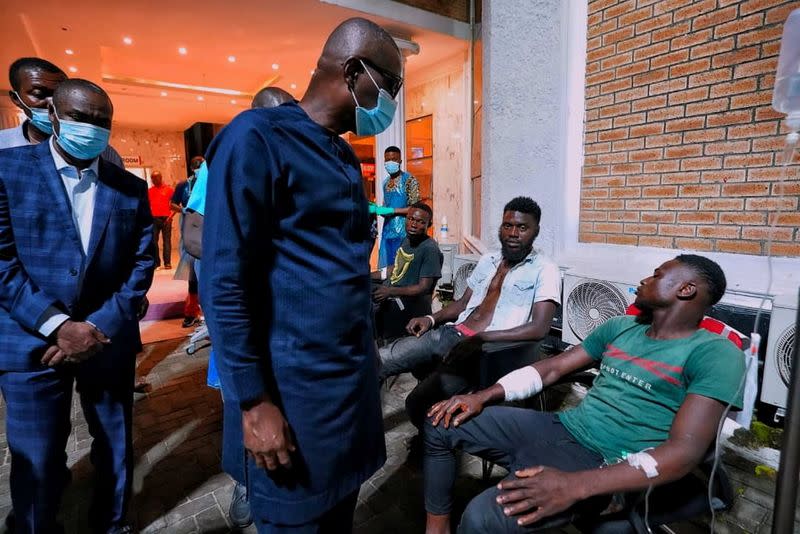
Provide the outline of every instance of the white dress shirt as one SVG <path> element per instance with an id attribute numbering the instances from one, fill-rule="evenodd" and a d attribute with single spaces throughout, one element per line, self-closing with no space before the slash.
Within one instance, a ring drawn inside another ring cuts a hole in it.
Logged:
<path id="1" fill-rule="evenodd" d="M 98 158 L 94 158 L 90 166 L 80 171 L 75 167 L 66 162 L 54 147 L 54 140 L 52 136 L 48 141 L 55 166 L 60 176 L 70 204 L 72 221 L 78 233 L 82 248 L 85 256 L 88 251 L 93 219 L 98 176 Z M 57 328 L 70 317 L 56 308 L 51 306 L 42 316 L 38 330 L 43 336 L 48 336 Z"/>

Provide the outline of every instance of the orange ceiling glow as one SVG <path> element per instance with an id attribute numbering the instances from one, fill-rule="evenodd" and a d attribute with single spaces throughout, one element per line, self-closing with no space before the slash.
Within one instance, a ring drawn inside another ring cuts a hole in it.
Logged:
<path id="1" fill-rule="evenodd" d="M 225 123 L 248 106 L 257 90 L 270 85 L 283 88 L 299 99 L 303 95 L 326 37 L 341 21 L 363 13 L 313 0 L 228 0 L 223 2 L 176 0 L 169 2 L 150 0 L 83 0 L 76 2 L 44 0 L 37 2 L 4 2 L 0 10 L 0 63 L 5 66 L 22 56 L 38 56 L 53 62 L 72 74 L 92 80 L 107 90 L 114 104 L 116 125 L 164 130 L 182 130 L 197 122 Z M 466 41 L 387 19 L 368 17 L 387 28 L 392 34 L 419 43 L 421 52 L 407 66 L 407 77 L 467 49 Z M 2 79 L 0 86 L 8 90 L 8 79 Z"/>

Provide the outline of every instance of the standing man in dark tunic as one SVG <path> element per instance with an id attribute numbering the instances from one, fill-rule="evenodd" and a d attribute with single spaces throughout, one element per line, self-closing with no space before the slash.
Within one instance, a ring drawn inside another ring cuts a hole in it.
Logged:
<path id="1" fill-rule="evenodd" d="M 303 100 L 269 109 L 253 109 L 240 114 L 219 134 L 209 149 L 208 198 L 216 199 L 205 215 L 200 295 L 217 355 L 223 391 L 228 391 L 240 407 L 236 422 L 226 413 L 225 424 L 242 424 L 252 513 L 259 533 L 350 533 L 359 488 L 386 460 L 370 314 L 369 215 L 357 157 L 339 134 L 350 130 L 359 135 L 376 135 L 391 124 L 403 78 L 400 52 L 388 32 L 368 20 L 356 18 L 341 23 L 328 38 Z"/>

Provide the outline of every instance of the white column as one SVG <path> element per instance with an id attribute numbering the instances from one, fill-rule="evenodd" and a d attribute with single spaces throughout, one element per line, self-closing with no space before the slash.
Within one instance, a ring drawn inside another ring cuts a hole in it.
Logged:
<path id="1" fill-rule="evenodd" d="M 497 247 L 497 232 L 501 221 L 503 205 L 517 195 L 531 196 L 542 208 L 541 232 L 536 244 L 551 255 L 555 250 L 556 239 L 560 239 L 564 205 L 562 181 L 565 139 L 567 54 L 566 33 L 567 2 L 560 0 L 489 0 L 484 3 L 482 27 L 483 47 L 483 67 L 482 184 L 481 229 L 482 241 L 491 247 Z"/>

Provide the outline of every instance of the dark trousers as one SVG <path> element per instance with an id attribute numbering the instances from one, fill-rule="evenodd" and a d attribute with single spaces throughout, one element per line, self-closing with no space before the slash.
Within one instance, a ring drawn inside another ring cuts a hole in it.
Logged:
<path id="1" fill-rule="evenodd" d="M 162 236 L 162 251 L 160 258 L 158 252 L 156 249 L 156 267 L 162 265 L 162 257 L 164 266 L 171 266 L 171 253 L 172 221 L 172 217 L 154 217 L 153 232 L 154 230 L 154 241 L 157 250 L 158 250 L 159 234 Z"/>
<path id="2" fill-rule="evenodd" d="M 301 525 L 278 525 L 268 522 L 256 522 L 257 531 L 260 534 L 352 534 L 353 517 L 357 502 L 358 494 L 357 490 L 314 521 Z"/>
<path id="3" fill-rule="evenodd" d="M 72 394 L 72 374 L 64 367 L 31 372 L 0 372 L 0 386 L 6 405 L 6 435 L 11 455 L 10 490 L 16 528 L 15 532 L 21 534 L 62 532 L 56 521 L 63 489 L 68 482 L 66 474 L 66 445 L 70 430 L 70 410 Z"/>
<path id="4" fill-rule="evenodd" d="M 95 472 L 94 492 L 90 515 L 94 530 L 101 533 L 124 522 L 131 491 L 132 473 L 132 441 L 133 365 L 123 371 L 130 379 L 108 380 L 108 374 L 97 375 L 89 365 L 91 360 L 77 368 L 68 366 L 29 372 L 0 372 L 0 389 L 6 402 L 6 433 L 11 453 L 10 487 L 17 534 L 61 532 L 56 517 L 64 487 L 68 482 L 65 447 L 70 431 L 70 414 L 73 379 L 77 382 L 82 407 L 92 440 L 90 456 Z"/>
<path id="5" fill-rule="evenodd" d="M 424 490 L 426 511 L 438 515 L 450 513 L 452 506 L 452 493 L 457 471 L 456 450 L 461 450 L 488 460 L 509 470 L 508 479 L 512 479 L 516 470 L 541 465 L 569 472 L 598 468 L 603 462 L 602 456 L 580 445 L 563 426 L 554 414 L 513 407 L 488 407 L 482 414 L 458 426 L 446 429 L 441 425 L 434 428 L 429 421 L 424 424 Z M 468 505 L 461 519 L 458 534 L 489 533 L 520 533 L 536 531 L 535 527 L 521 527 L 516 522 L 516 517 L 507 517 L 496 500 L 499 490 L 494 485 L 473 499 Z M 607 497 L 584 501 L 557 515 L 556 519 L 573 517 L 580 510 L 602 511 L 609 501 Z"/>
<path id="6" fill-rule="evenodd" d="M 373 309 L 375 316 L 375 324 L 378 337 L 386 341 L 390 341 L 398 338 L 407 336 L 406 326 L 411 319 L 431 314 L 431 298 L 427 295 L 414 297 L 398 297 L 402 304 L 398 304 L 398 298 L 393 297 L 378 303 L 373 303 Z"/>
<path id="7" fill-rule="evenodd" d="M 458 365 L 441 364 L 438 368 L 418 383 L 406 399 L 406 409 L 410 420 L 417 428 L 422 429 L 429 409 L 437 402 L 448 399 L 453 396 L 470 392 L 475 390 L 477 386 L 478 358 L 481 356 L 477 354 L 470 370 L 470 362 L 462 362 Z"/>

